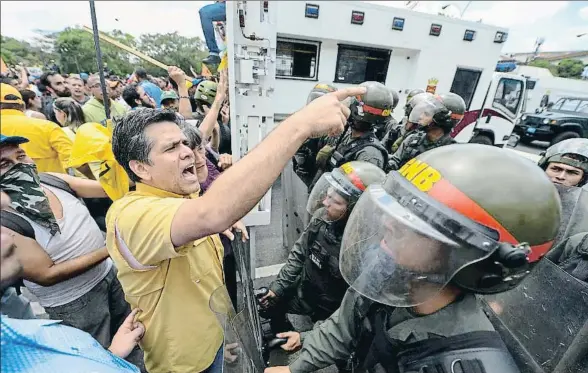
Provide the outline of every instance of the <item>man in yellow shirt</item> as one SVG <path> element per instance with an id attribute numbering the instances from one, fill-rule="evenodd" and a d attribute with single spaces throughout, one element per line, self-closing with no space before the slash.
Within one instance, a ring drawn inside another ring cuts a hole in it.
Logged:
<path id="1" fill-rule="evenodd" d="M 209 306 L 209 299 L 215 289 L 223 286 L 222 265 L 222 246 L 216 233 L 223 232 L 244 216 L 256 205 L 271 186 L 289 160 L 308 137 L 342 133 L 349 111 L 340 101 L 347 97 L 364 94 L 365 88 L 349 88 L 321 97 L 284 121 L 244 158 L 222 174 L 202 197 L 194 199 L 189 197 L 200 190 L 194 156 L 175 113 L 148 109 L 130 112 L 123 117 L 114 130 L 112 142 L 114 155 L 136 185 L 137 190 L 114 202 L 107 215 L 107 248 L 118 269 L 118 276 L 131 306 L 142 310 L 138 318 L 145 325 L 146 333 L 141 343 L 145 353 L 145 366 L 150 373 L 222 372 L 222 330 Z M 204 120 L 201 126 L 204 138 L 208 138 L 212 132 L 217 113 L 212 120 Z M 225 89 L 219 87 L 220 97 Z"/>
<path id="2" fill-rule="evenodd" d="M 24 114 L 25 106 L 22 97 L 18 90 L 11 86 L 6 84 L 0 84 L 0 130 L 3 135 L 8 136 L 21 136 L 29 139 L 30 142 L 21 146 L 25 151 L 34 161 L 39 172 L 47 172 L 66 173 L 72 146 L 72 142 L 65 132 L 55 123 L 45 120 L 28 117 Z"/>

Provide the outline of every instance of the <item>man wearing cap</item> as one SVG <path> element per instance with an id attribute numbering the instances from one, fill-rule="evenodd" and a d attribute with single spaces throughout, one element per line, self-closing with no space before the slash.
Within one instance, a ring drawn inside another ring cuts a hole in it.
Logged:
<path id="1" fill-rule="evenodd" d="M 175 91 L 164 91 L 161 96 L 161 99 L 160 104 L 163 109 L 169 109 L 177 112 L 179 108 L 179 98 Z"/>
<path id="2" fill-rule="evenodd" d="M 38 172 L 51 172 L 66 173 L 72 146 L 72 142 L 65 132 L 55 123 L 45 120 L 27 117 L 24 112 L 25 105 L 21 95 L 18 90 L 6 84 L 0 84 L 0 111 L 1 133 L 6 136 L 14 136 L 19 135 L 24 136 L 30 140 L 26 143 L 23 143 L 23 148 L 33 160 L 37 166 Z"/>

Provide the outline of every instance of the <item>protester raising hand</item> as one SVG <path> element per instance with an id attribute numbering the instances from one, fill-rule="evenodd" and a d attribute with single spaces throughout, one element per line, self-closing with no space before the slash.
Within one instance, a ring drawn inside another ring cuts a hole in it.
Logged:
<path id="1" fill-rule="evenodd" d="M 168 66 L 168 74 L 171 79 L 176 83 L 178 87 L 179 105 L 178 112 L 186 119 L 192 119 L 192 109 L 189 96 L 188 89 L 186 83 L 187 78 L 185 72 L 181 68 L 174 66 Z"/>
<path id="2" fill-rule="evenodd" d="M 217 88 L 217 92 L 214 101 L 210 107 L 204 118 L 200 127 L 204 139 L 209 139 L 212 135 L 214 129 L 217 124 L 218 117 L 223 104 L 227 98 L 228 90 L 228 78 L 227 69 L 219 72 L 220 77 L 219 82 Z"/>

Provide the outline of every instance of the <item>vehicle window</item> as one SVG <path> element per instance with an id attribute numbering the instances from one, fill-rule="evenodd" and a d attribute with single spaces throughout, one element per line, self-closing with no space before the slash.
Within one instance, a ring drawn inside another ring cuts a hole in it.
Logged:
<path id="1" fill-rule="evenodd" d="M 582 102 L 579 107 L 577 111 L 577 112 L 581 113 L 588 114 L 588 101 L 582 101 Z"/>
<path id="2" fill-rule="evenodd" d="M 391 50 L 385 50 L 345 45 L 340 44 L 338 48 L 338 55 L 334 82 L 353 84 L 358 84 L 367 81 L 376 81 L 385 84 L 390 58 Z"/>
<path id="3" fill-rule="evenodd" d="M 467 110 L 469 110 L 471 103 L 481 75 L 482 71 L 478 70 L 474 70 L 462 68 L 457 68 L 454 77 L 450 91 L 451 92 L 456 94 L 463 98 L 465 102 Z"/>
<path id="4" fill-rule="evenodd" d="M 276 77 L 280 78 L 316 80 L 317 78 L 320 43 L 308 41 L 298 41 L 282 39 L 278 39 L 277 43 L 276 64 Z"/>
<path id="5" fill-rule="evenodd" d="M 552 110 L 561 110 L 561 107 L 562 105 L 565 101 L 565 99 L 560 99 L 553 105 Z"/>
<path id="6" fill-rule="evenodd" d="M 506 109 L 509 114 L 516 115 L 522 98 L 522 89 L 523 85 L 521 81 L 512 79 L 502 78 L 499 82 L 493 102 L 493 107 Z"/>
<path id="7" fill-rule="evenodd" d="M 561 106 L 562 107 L 558 110 L 565 111 L 576 111 L 581 101 L 582 100 L 576 99 L 571 99 L 567 98 L 569 99 L 565 99 Z"/>

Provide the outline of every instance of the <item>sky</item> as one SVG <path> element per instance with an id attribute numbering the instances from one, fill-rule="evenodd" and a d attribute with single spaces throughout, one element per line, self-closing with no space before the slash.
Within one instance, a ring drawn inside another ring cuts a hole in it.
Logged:
<path id="1" fill-rule="evenodd" d="M 509 37 L 503 48 L 503 53 L 526 52 L 533 50 L 536 39 L 542 36 L 545 40 L 541 51 L 588 50 L 588 35 L 578 39 L 577 34 L 588 33 L 588 1 L 474 1 L 464 10 L 463 19 L 474 21 L 482 19 L 483 23 L 509 28 Z M 208 1 L 97 1 L 96 6 L 99 29 L 106 31 L 118 29 L 136 36 L 145 33 L 164 33 L 176 31 L 182 35 L 203 37 L 200 25 L 198 11 L 201 6 L 212 3 Z M 30 41 L 37 35 L 35 30 L 59 31 L 69 26 L 80 25 L 91 25 L 88 1 L 1 1 L 0 30 L 2 35 Z M 420 1 L 413 10 L 435 14 L 440 11 L 442 6 L 450 4 L 446 12 L 456 16 L 466 7 L 468 1 Z M 388 6 L 404 8 L 406 1 L 366 1 Z"/>

